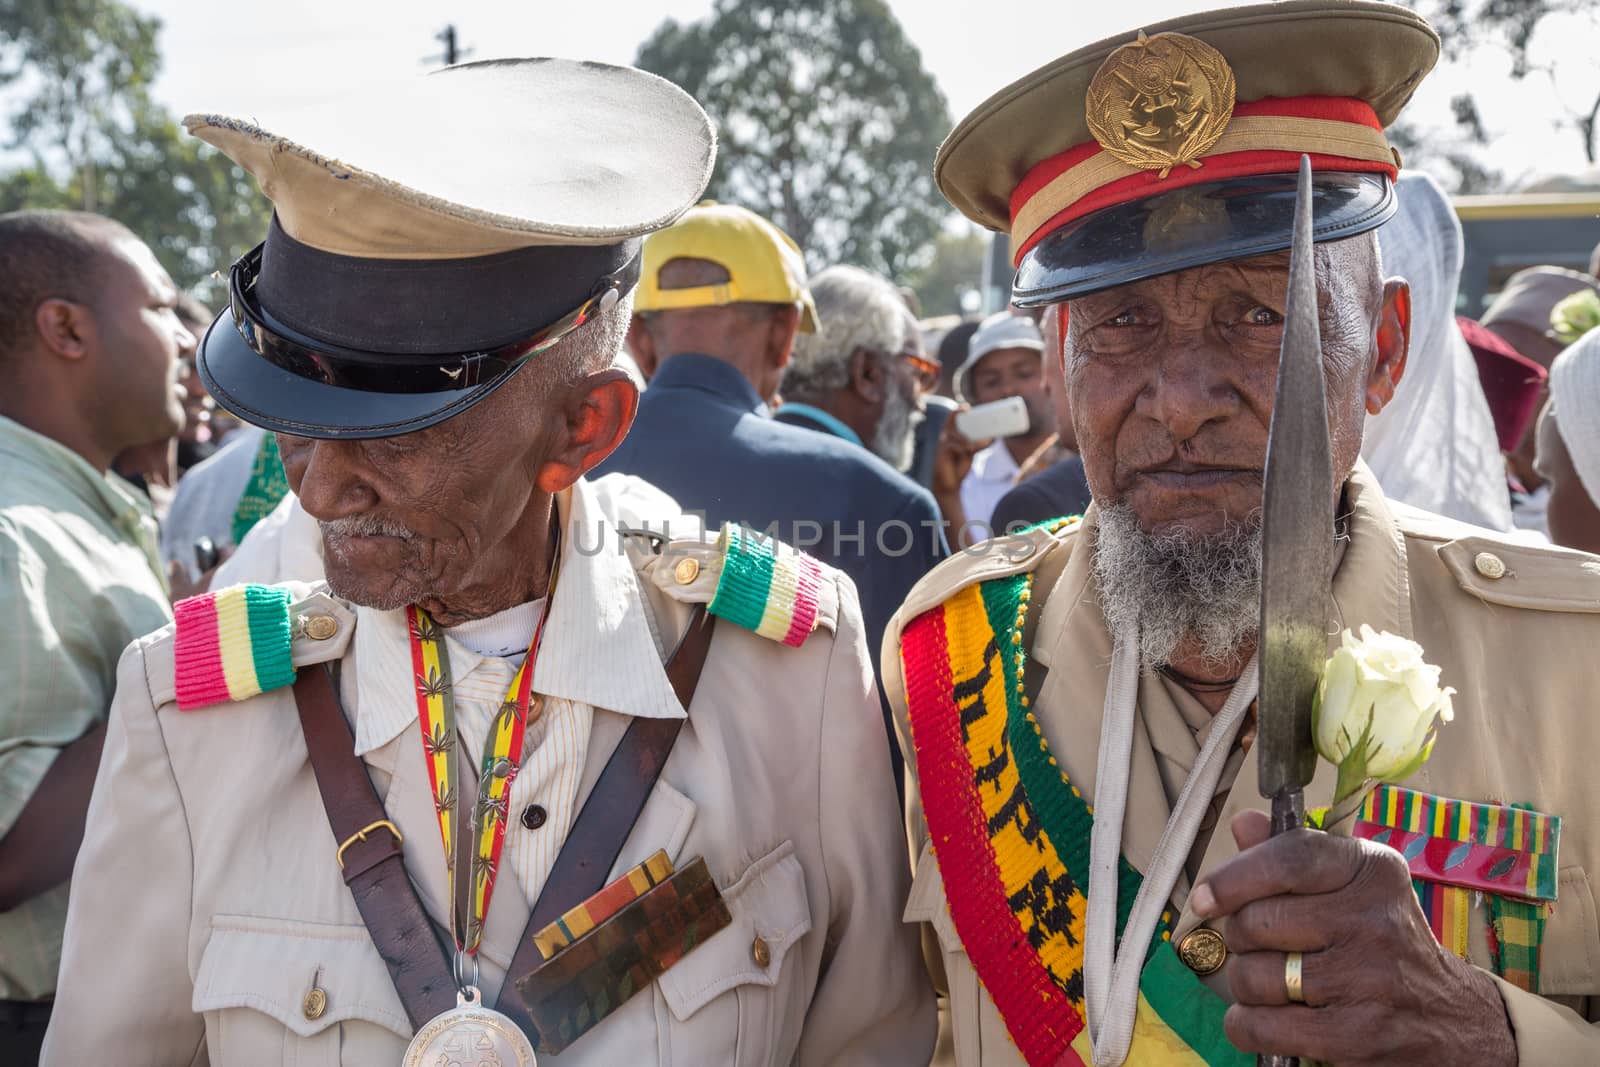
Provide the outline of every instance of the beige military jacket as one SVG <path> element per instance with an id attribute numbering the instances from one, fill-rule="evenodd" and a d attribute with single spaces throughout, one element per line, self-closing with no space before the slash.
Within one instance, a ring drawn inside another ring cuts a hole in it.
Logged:
<path id="1" fill-rule="evenodd" d="M 1450 798 L 1524 804 L 1562 817 L 1557 899 L 1543 943 L 1541 998 L 1499 981 L 1524 1065 L 1600 1063 L 1600 948 L 1596 890 L 1600 883 L 1600 775 L 1594 774 L 1596 649 L 1600 649 L 1600 559 L 1573 551 L 1533 547 L 1385 500 L 1366 467 L 1359 466 L 1347 486 L 1351 536 L 1332 584 L 1340 627 L 1366 625 L 1412 637 L 1455 689 L 1455 721 L 1442 729 L 1431 760 L 1405 785 Z M 1030 653 L 1048 672 L 1033 706 L 1049 745 L 1068 776 L 1092 802 L 1102 712 L 1112 645 L 1094 588 L 1090 555 L 1095 519 L 1092 507 L 1085 521 L 1053 535 L 1037 530 L 983 555 L 959 554 L 916 586 L 886 632 L 881 674 L 894 710 L 911 783 L 908 822 L 915 876 L 904 919 L 923 928 L 925 960 L 942 994 L 938 1062 L 989 1067 L 1023 1062 L 955 933 L 917 792 L 898 642 L 905 624 L 968 584 L 1025 570 L 1036 573 L 1035 598 L 1045 595 Z M 1170 812 L 1164 779 L 1180 781 L 1202 744 L 1159 677 L 1141 678 L 1123 852 L 1140 871 L 1147 867 Z M 1197 867 L 1196 878 L 1237 854 L 1227 823 L 1238 810 L 1268 808 L 1258 794 L 1255 761 L 1235 753 L 1236 774 Z M 1470 961 L 1488 969 L 1487 909 L 1480 904 L 1471 911 Z M 1308 807 L 1330 803 L 1334 768 L 1322 761 L 1305 801 Z M 1174 941 L 1199 924 L 1185 907 L 1189 878 L 1179 877 Z M 1227 998 L 1227 968 L 1206 981 Z"/>
<path id="2" fill-rule="evenodd" d="M 413 1031 L 335 863 L 335 845 L 307 757 L 290 689 L 189 712 L 175 707 L 171 628 L 137 641 L 121 659 L 118 692 L 73 887 L 60 986 L 43 1062 L 54 1065 L 397 1065 Z M 821 625 L 796 649 L 720 621 L 684 729 L 611 875 L 663 848 L 679 866 L 703 855 L 731 911 L 732 925 L 715 934 L 558 1057 L 540 1056 L 541 1064 L 897 1064 L 928 1058 L 935 1036 L 934 995 L 919 964 L 915 932 L 898 921 L 908 885 L 897 809 L 855 592 L 848 579 L 825 567 Z M 696 605 L 710 599 L 721 555 L 698 540 L 672 543 L 677 556 L 652 554 L 649 540 L 616 536 L 619 523 L 688 530 L 668 499 L 633 479 L 576 486 L 561 505 L 568 532 L 562 574 L 533 682 L 535 691 L 592 707 L 592 726 L 577 796 L 586 797 L 631 714 L 683 715 L 660 664 Z M 405 864 L 434 923 L 447 922 L 447 894 L 439 832 L 413 706 L 410 724 L 363 757 L 404 840 Z M 395 711 L 361 706 L 369 686 L 359 630 L 384 621 L 328 595 L 321 586 L 295 586 L 294 615 L 336 620 L 331 636 L 293 641 L 297 666 L 340 662 L 343 701 L 360 746 L 370 715 Z M 487 921 L 480 984 L 492 1004 L 530 912 L 532 895 L 503 869 Z M 326 1010 L 312 1018 L 303 1003 L 313 983 L 326 993 Z M 537 832 L 512 821 L 508 835 Z"/>

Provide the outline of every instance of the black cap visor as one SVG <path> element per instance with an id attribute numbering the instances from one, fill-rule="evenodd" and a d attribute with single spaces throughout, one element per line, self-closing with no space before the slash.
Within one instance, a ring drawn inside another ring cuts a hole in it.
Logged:
<path id="1" fill-rule="evenodd" d="M 414 432 L 448 419 L 488 396 L 528 361 L 611 307 L 636 283 L 640 264 L 637 242 L 581 253 L 592 261 L 530 264 L 525 257 L 494 256 L 467 262 L 377 264 L 334 257 L 299 246 L 274 226 L 267 242 L 240 259 L 230 273 L 230 308 L 211 325 L 196 356 L 203 383 L 221 406 L 248 422 L 278 432 L 318 438 L 374 438 Z M 540 278 L 533 266 L 590 267 L 532 294 L 492 292 L 492 283 L 525 290 Z M 278 301 L 302 314 L 314 313 L 315 335 L 262 307 L 261 294 L 275 280 Z M 484 328 L 498 332 L 498 339 L 469 351 L 438 351 L 454 338 L 482 341 Z M 504 331 L 526 315 L 546 320 L 537 330 L 522 325 L 507 342 Z M 561 249 L 534 250 L 545 259 Z M 272 275 L 274 247 L 280 270 Z M 594 268 L 608 271 L 594 282 Z"/>
<path id="2" fill-rule="evenodd" d="M 214 321 L 198 349 L 197 364 L 203 384 L 217 404 L 243 420 L 273 432 L 323 439 L 355 439 L 394 436 L 421 430 L 448 419 L 479 402 L 512 377 L 520 362 L 472 388 L 424 392 L 375 392 L 331 384 L 296 373 L 260 355 L 246 343 L 228 311 Z"/>
<path id="3" fill-rule="evenodd" d="M 1186 187 L 1101 210 L 1051 232 L 1028 251 L 1021 261 L 1013 285 L 1013 301 L 1022 308 L 1039 307 L 1145 279 L 1208 264 L 1241 259 L 1286 250 L 1291 247 L 1297 176 L 1293 173 L 1230 178 Z M 1330 170 L 1313 175 L 1314 240 L 1319 243 L 1344 239 L 1370 231 L 1390 219 L 1397 207 L 1393 187 L 1387 175 Z"/>

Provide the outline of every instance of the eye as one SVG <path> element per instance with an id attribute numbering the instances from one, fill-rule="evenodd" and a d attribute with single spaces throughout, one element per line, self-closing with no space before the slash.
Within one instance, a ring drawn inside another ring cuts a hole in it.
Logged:
<path id="1" fill-rule="evenodd" d="M 1279 325 L 1283 322 L 1283 316 L 1269 308 L 1262 306 L 1257 306 L 1246 312 L 1245 321 L 1251 326 L 1271 327 Z"/>
<path id="2" fill-rule="evenodd" d="M 1134 311 L 1130 310 L 1125 310 L 1111 317 L 1104 322 L 1104 325 L 1114 327 L 1129 327 L 1137 324 L 1137 317 Z"/>

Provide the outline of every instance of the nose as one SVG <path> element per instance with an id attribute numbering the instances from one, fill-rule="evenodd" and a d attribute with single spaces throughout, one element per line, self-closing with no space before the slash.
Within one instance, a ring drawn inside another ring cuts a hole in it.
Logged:
<path id="1" fill-rule="evenodd" d="M 279 435 L 280 455 L 291 487 L 308 513 L 318 520 L 327 521 L 353 516 L 370 510 L 377 501 L 377 494 L 363 476 L 364 460 L 360 443 L 352 441 L 322 440 Z"/>
<path id="2" fill-rule="evenodd" d="M 1227 418 L 1237 412 L 1242 401 L 1234 385 L 1221 370 L 1227 361 L 1203 335 L 1180 338 L 1160 356 L 1153 378 L 1141 392 L 1136 403 L 1136 412 L 1164 427 L 1176 447 L 1191 440 L 1209 423 Z"/>

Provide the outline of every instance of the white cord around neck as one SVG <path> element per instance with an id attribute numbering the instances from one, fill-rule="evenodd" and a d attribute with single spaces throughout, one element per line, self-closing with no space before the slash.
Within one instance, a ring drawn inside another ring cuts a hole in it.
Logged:
<path id="1" fill-rule="evenodd" d="M 1132 629 L 1117 634 L 1104 709 L 1095 783 L 1084 965 L 1086 1013 L 1095 1067 L 1120 1067 L 1129 1053 L 1137 1010 L 1139 978 L 1151 938 L 1196 838 L 1246 711 L 1256 695 L 1259 683 L 1256 656 L 1252 658 L 1216 719 L 1183 787 L 1143 879 L 1117 951 L 1118 868 L 1128 792 L 1139 683 L 1139 635 Z"/>

